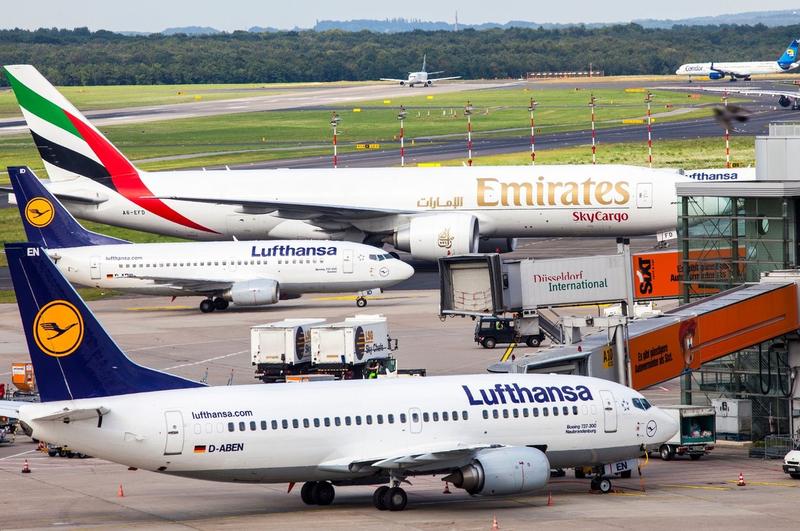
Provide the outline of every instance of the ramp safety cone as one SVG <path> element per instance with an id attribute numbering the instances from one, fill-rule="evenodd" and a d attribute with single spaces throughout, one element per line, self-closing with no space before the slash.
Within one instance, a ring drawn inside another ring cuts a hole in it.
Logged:
<path id="1" fill-rule="evenodd" d="M 554 505 L 552 495 L 550 491 L 548 491 L 547 504 L 547 506 L 552 506 Z"/>
<path id="2" fill-rule="evenodd" d="M 491 531 L 499 530 L 500 528 L 497 520 L 496 515 L 493 515 L 493 520 L 491 529 L 493 530 Z"/>
<path id="3" fill-rule="evenodd" d="M 117 496 L 120 497 L 124 497 L 124 493 L 122 484 L 120 482 L 118 489 Z"/>
<path id="4" fill-rule="evenodd" d="M 449 483 L 447 482 L 445 482 L 445 487 L 443 491 L 443 494 L 451 494 L 451 492 L 449 489 Z"/>
<path id="5" fill-rule="evenodd" d="M 23 469 L 22 467 L 21 473 L 31 473 L 31 468 L 30 470 L 29 464 L 27 459 L 25 459 L 24 462 Z"/>
<path id="6" fill-rule="evenodd" d="M 743 474 L 744 473 L 740 472 L 737 482 L 737 486 L 746 486 L 746 483 L 744 479 Z"/>

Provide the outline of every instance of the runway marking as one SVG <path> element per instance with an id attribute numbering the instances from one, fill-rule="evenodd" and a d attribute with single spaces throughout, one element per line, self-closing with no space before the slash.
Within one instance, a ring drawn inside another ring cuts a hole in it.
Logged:
<path id="1" fill-rule="evenodd" d="M 24 452 L 0 458 L 0 460 L 5 460 L 24 455 L 37 452 L 39 450 L 35 449 L 33 449 Z"/>
<path id="2" fill-rule="evenodd" d="M 181 364 L 175 366 L 169 367 L 164 368 L 163 370 L 171 370 L 184 367 L 193 366 L 206 363 L 208 362 L 215 361 L 250 352 L 250 350 L 248 349 L 227 354 L 209 358 L 202 360 L 194 362 Z"/>
<path id="3" fill-rule="evenodd" d="M 173 311 L 193 309 L 195 308 L 192 306 L 146 306 L 142 307 L 129 307 L 124 310 L 131 311 Z"/>
<path id="4" fill-rule="evenodd" d="M 706 490 L 727 491 L 732 490 L 731 487 L 718 487 L 712 486 L 690 485 L 679 485 L 668 484 L 660 486 L 667 488 L 680 488 L 691 489 Z"/>
<path id="5" fill-rule="evenodd" d="M 176 347 L 181 347 L 201 344 L 205 344 L 219 342 L 231 343 L 237 341 L 234 339 L 227 338 L 225 339 L 216 339 L 218 340 L 209 339 L 202 341 L 177 343 L 171 344 L 163 344 L 152 346 L 142 347 L 130 349 L 126 349 L 126 353 L 162 349 Z M 243 339 L 240 341 L 248 341 L 247 339 Z"/>
<path id="6" fill-rule="evenodd" d="M 800 487 L 800 484 L 796 484 L 785 482 L 765 482 L 747 481 L 746 486 L 754 485 L 755 486 L 776 486 L 781 487 L 796 488 Z M 726 482 L 735 484 L 738 480 L 729 480 Z"/>
<path id="7" fill-rule="evenodd" d="M 374 297 L 372 296 L 364 297 L 368 300 L 395 300 L 406 299 L 423 298 L 428 295 L 406 295 L 404 296 L 396 296 L 392 297 L 376 296 Z M 334 296 L 318 297 L 311 299 L 318 301 L 333 301 L 356 300 L 358 297 L 354 295 L 346 295 L 344 296 Z"/>

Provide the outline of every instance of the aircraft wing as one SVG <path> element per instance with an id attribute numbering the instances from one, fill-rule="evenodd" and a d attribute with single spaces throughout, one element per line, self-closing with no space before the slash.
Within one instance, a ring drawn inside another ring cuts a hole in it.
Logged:
<path id="1" fill-rule="evenodd" d="M 162 275 L 131 275 L 132 278 L 151 280 L 155 283 L 163 286 L 195 293 L 212 293 L 222 291 L 231 288 L 234 282 L 230 280 L 210 279 L 202 279 L 166 276 Z"/>
<path id="2" fill-rule="evenodd" d="M 385 78 L 380 78 L 381 81 L 403 82 L 407 82 L 408 80 L 407 78 L 405 79 Z"/>
<path id="3" fill-rule="evenodd" d="M 367 208 L 349 206 L 311 203 L 299 203 L 273 200 L 264 200 L 245 198 L 211 198 L 184 196 L 159 196 L 158 199 L 217 204 L 235 205 L 244 208 L 272 213 L 278 217 L 288 219 L 311 220 L 319 218 L 325 218 L 336 221 L 347 221 L 361 219 L 377 218 L 389 215 L 408 214 L 413 212 L 403 210 Z"/>
<path id="4" fill-rule="evenodd" d="M 478 444 L 465 444 L 457 442 L 445 442 L 426 446 L 409 448 L 405 454 L 399 455 L 362 456 L 339 459 L 319 464 L 320 469 L 334 472 L 355 471 L 369 469 L 407 469 L 412 470 L 427 469 L 432 470 L 458 467 L 469 462 L 476 451 L 483 449 L 497 447 L 502 445 Z"/>
<path id="5" fill-rule="evenodd" d="M 452 76 L 448 77 L 434 78 L 430 78 L 427 80 L 433 82 L 436 81 L 453 80 L 457 79 L 461 79 L 462 76 Z"/>

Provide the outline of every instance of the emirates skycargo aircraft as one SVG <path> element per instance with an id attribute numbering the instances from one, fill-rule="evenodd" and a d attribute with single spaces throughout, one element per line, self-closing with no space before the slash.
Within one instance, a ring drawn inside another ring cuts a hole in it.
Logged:
<path id="1" fill-rule="evenodd" d="M 402 510 L 408 499 L 400 485 L 409 476 L 434 474 L 475 496 L 513 495 L 544 488 L 554 467 L 599 466 L 640 456 L 646 445 L 661 445 L 677 431 L 677 422 L 632 389 L 604 380 L 571 375 L 473 375 L 212 387 L 137 365 L 125 356 L 44 252 L 34 244 L 8 244 L 5 249 L 42 403 L 0 402 L 0 414 L 20 419 L 23 430 L 36 439 L 62 444 L 97 457 L 146 470 L 190 478 L 245 483 L 287 483 L 304 482 L 300 495 L 306 504 L 328 505 L 334 500 L 334 486 L 377 484 L 372 503 L 380 510 Z M 612 487 L 608 478 L 596 478 L 591 486 L 606 493 Z"/>
<path id="2" fill-rule="evenodd" d="M 76 217 L 157 233 L 199 240 L 242 239 L 340 239 L 380 246 L 387 242 L 424 260 L 479 251 L 512 250 L 518 237 L 547 236 L 618 236 L 645 235 L 676 228 L 676 182 L 688 181 L 676 171 L 614 165 L 349 169 L 295 169 L 144 172 L 138 169 L 71 105 L 32 65 L 5 66 L 6 73 L 39 150 L 51 182 L 49 188 Z"/>
<path id="3" fill-rule="evenodd" d="M 205 296 L 199 307 L 203 313 L 227 309 L 230 302 L 243 307 L 273 304 L 284 298 L 295 298 L 304 293 L 328 293 L 359 292 L 356 302 L 359 307 L 366 306 L 365 292 L 391 286 L 411 277 L 414 271 L 411 266 L 372 246 L 351 242 L 308 240 L 290 241 L 133 243 L 89 231 L 79 224 L 27 167 L 8 167 L 9 175 L 28 240 L 45 248 L 61 272 L 74 284 L 152 295 L 179 296 Z"/>

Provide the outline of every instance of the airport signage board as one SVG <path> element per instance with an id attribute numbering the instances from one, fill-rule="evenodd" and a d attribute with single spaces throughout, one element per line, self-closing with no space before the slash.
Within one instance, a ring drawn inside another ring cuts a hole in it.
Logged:
<path id="1" fill-rule="evenodd" d="M 548 260 L 525 260 L 520 263 L 520 270 L 523 308 L 532 308 L 546 306 L 589 304 L 624 300 L 631 301 L 631 277 L 629 265 L 629 255 L 618 254 L 577 258 L 571 258 Z"/>

